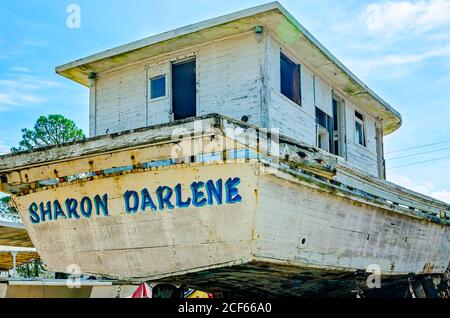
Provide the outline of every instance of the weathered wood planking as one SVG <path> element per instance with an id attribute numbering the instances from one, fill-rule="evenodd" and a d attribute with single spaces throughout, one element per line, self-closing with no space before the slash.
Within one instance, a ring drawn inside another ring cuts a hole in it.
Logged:
<path id="1" fill-rule="evenodd" d="M 437 274 L 449 263 L 449 255 L 448 205 L 389 183 L 362 171 L 334 156 L 287 137 L 221 116 L 203 116 L 204 122 L 194 119 L 177 123 L 159 135 L 150 128 L 115 136 L 117 143 L 106 144 L 112 137 L 96 138 L 76 144 L 79 157 L 72 154 L 58 161 L 53 148 L 35 151 L 31 155 L 46 154 L 49 163 L 33 163 L 29 157 L 28 165 L 6 170 L 3 175 L 13 172 L 37 179 L 52 176 L 52 167 L 63 175 L 112 168 L 133 167 L 120 173 L 99 175 L 73 181 L 63 180 L 52 186 L 39 188 L 14 197 L 31 238 L 50 270 L 63 271 L 71 264 L 80 264 L 83 272 L 123 278 L 136 277 L 154 279 L 254 261 L 319 268 L 335 271 L 364 269 L 368 262 L 379 265 L 386 275 L 403 275 L 409 271 Z M 158 186 L 181 184 L 183 192 L 189 192 L 189 182 L 219 178 L 241 177 L 242 203 L 229 205 L 177 208 L 168 211 L 127 213 L 124 204 L 124 193 L 128 190 L 140 191 L 144 186 L 153 192 Z M 42 218 L 47 202 L 53 214 L 60 210 L 53 202 L 59 202 L 63 210 L 68 208 L 66 199 L 77 200 L 108 194 L 108 216 L 94 214 L 90 217 L 53 219 L 37 223 L 31 212 L 39 210 Z M 179 157 L 215 152 L 223 153 L 209 162 L 176 162 L 169 166 L 144 168 L 139 164 L 145 161 L 172 159 L 179 146 L 184 143 L 193 147 Z M 231 159 L 235 150 L 243 150 L 236 161 Z M 102 147 L 96 152 L 91 151 L 97 141 Z M 115 147 L 128 141 L 128 146 L 120 150 Z M 25 163 L 24 153 L 6 159 L 17 157 Z M 2 186 L 15 190 L 8 182 Z M 157 137 L 146 141 L 148 134 Z M 182 137 L 172 132 L 183 132 Z M 24 180 L 18 180 L 18 188 Z M 196 130 L 195 123 L 201 128 Z"/>
<path id="2" fill-rule="evenodd" d="M 212 132 L 217 121 L 218 115 L 214 114 L 207 116 L 201 116 L 194 119 L 182 120 L 168 124 L 148 127 L 90 138 L 83 141 L 79 141 L 57 146 L 36 149 L 15 154 L 11 154 L 0 156 L 0 171 L 4 172 L 21 168 L 54 162 L 59 162 L 68 159 L 84 157 L 102 153 L 108 151 L 120 151 L 132 147 L 138 148 L 145 145 L 167 142 L 186 134 L 190 134 L 196 131 L 200 134 L 207 134 Z"/>
<path id="3" fill-rule="evenodd" d="M 292 176 L 279 171 L 274 174 L 269 173 L 259 164 L 243 163 L 237 164 L 184 166 L 176 169 L 161 168 L 156 170 L 103 178 L 83 183 L 73 183 L 15 198 L 30 234 L 38 249 L 39 253 L 51 270 L 62 271 L 70 264 L 80 264 L 83 272 L 124 278 L 135 277 L 155 279 L 248 262 L 253 260 L 268 263 L 327 269 L 333 271 L 353 271 L 357 269 L 364 269 L 373 264 L 379 265 L 384 275 L 404 275 L 410 272 L 435 274 L 444 272 L 450 259 L 450 233 L 447 227 L 396 213 L 382 206 L 376 207 L 367 202 L 355 200 L 318 187 L 314 187 Z M 202 180 L 231 176 L 238 176 L 243 180 L 240 190 L 243 198 L 242 203 L 232 206 L 225 206 L 179 209 L 171 211 L 128 214 L 124 211 L 122 195 L 127 189 L 139 190 L 144 187 L 151 189 L 163 184 L 173 186 L 181 180 L 184 190 L 189 180 Z M 94 196 L 105 192 L 109 194 L 108 204 L 110 213 L 109 217 L 93 216 L 88 219 L 70 220 L 62 219 L 41 224 L 31 224 L 27 208 L 33 201 L 57 200 L 62 201 L 68 197 L 79 199 L 85 196 Z"/>
<path id="4" fill-rule="evenodd" d="M 399 205 L 401 204 L 408 207 L 412 207 L 426 211 L 431 211 L 437 215 L 441 212 L 450 212 L 450 206 L 444 202 L 438 200 L 410 190 L 383 179 L 378 178 L 374 178 L 370 175 L 356 168 L 339 159 L 337 172 L 334 180 L 353 188 L 357 189 L 361 189 L 373 195 L 390 201 L 394 204 Z"/>
<path id="5" fill-rule="evenodd" d="M 256 258 L 261 261 L 270 262 L 278 262 L 305 267 L 313 267 L 344 270 L 365 269 L 373 264 L 378 265 L 383 273 L 391 275 L 414 273 L 444 273 L 450 261 L 450 232 L 447 227 L 396 213 L 389 210 L 358 202 L 320 189 L 316 189 L 278 173 L 277 175 L 264 174 L 259 178 L 258 185 L 257 234 L 258 234 Z"/>
<path id="6" fill-rule="evenodd" d="M 206 269 L 211 266 L 221 266 L 228 263 L 241 263 L 249 261 L 251 257 L 256 201 L 255 191 L 257 174 L 254 164 L 225 164 L 219 169 L 214 165 L 168 169 L 161 169 L 98 179 L 87 182 L 68 184 L 24 196 L 14 198 L 25 225 L 41 257 L 50 270 L 65 272 L 69 264 L 79 264 L 83 273 L 90 273 L 122 277 L 137 277 L 167 275 L 178 272 Z M 239 177 L 242 181 L 239 187 L 239 193 L 242 197 L 242 203 L 195 207 L 154 212 L 150 211 L 127 214 L 124 209 L 122 195 L 129 190 L 140 192 L 144 187 L 151 191 L 162 185 L 174 186 L 181 181 L 184 191 L 189 191 L 189 182 L 221 178 L 225 180 L 230 177 Z M 90 218 L 70 219 L 60 219 L 38 224 L 32 224 L 28 210 L 29 206 L 34 202 L 58 201 L 63 202 L 67 197 L 79 200 L 85 196 L 101 195 L 108 192 L 108 207 L 110 215 L 106 217 L 94 215 Z"/>
<path id="7" fill-rule="evenodd" d="M 152 147 L 144 147 L 98 155 L 94 155 L 82 158 L 75 158 L 62 162 L 49 164 L 22 170 L 8 174 L 8 182 L 12 185 L 18 185 L 24 183 L 30 183 L 43 180 L 66 177 L 89 172 L 101 172 L 107 169 L 130 166 L 137 167 L 142 164 L 169 158 L 174 161 L 188 157 L 195 156 L 207 153 L 222 152 L 227 149 L 240 149 L 244 146 L 235 143 L 231 140 L 219 135 L 207 135 L 192 139 L 183 139 L 166 143 L 157 144 Z M 226 155 L 222 160 L 227 160 Z M 211 137 L 214 137 L 213 141 Z"/>

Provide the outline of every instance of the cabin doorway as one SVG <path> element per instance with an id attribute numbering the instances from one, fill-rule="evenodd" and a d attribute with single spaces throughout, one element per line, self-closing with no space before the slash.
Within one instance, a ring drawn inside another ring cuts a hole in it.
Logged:
<path id="1" fill-rule="evenodd" d="M 178 120 L 196 116 L 196 61 L 195 60 L 190 60 L 172 64 L 172 111 L 174 120 Z"/>
<path id="2" fill-rule="evenodd" d="M 345 133 L 345 113 L 344 104 L 343 100 L 337 97 L 333 96 L 333 144 L 332 151 L 334 154 L 343 158 L 346 158 L 346 148 L 345 146 L 346 142 Z"/>

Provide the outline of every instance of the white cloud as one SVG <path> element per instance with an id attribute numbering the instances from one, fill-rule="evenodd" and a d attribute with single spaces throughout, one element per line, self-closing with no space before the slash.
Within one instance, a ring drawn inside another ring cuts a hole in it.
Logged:
<path id="1" fill-rule="evenodd" d="M 16 66 L 14 67 L 10 67 L 9 70 L 14 72 L 18 72 L 25 73 L 29 72 L 29 69 L 25 67 L 20 66 Z"/>
<path id="2" fill-rule="evenodd" d="M 47 41 L 46 40 L 36 39 L 26 39 L 21 42 L 22 47 L 23 46 L 41 47 L 45 47 L 47 45 Z"/>
<path id="3" fill-rule="evenodd" d="M 412 180 L 405 176 L 392 174 L 392 175 L 388 177 L 388 180 L 392 182 L 412 190 L 423 194 L 432 197 L 450 204 L 450 191 L 445 190 L 441 189 L 436 189 L 435 185 L 431 182 L 426 182 L 422 184 L 417 183 L 412 181 Z"/>
<path id="4" fill-rule="evenodd" d="M 374 33 L 382 33 L 388 35 L 393 35 L 398 33 L 411 31 L 420 32 L 425 32 L 438 27 L 450 25 L 450 0 L 424 0 L 420 1 L 382 1 L 368 5 L 364 14 L 368 30 Z"/>
<path id="5" fill-rule="evenodd" d="M 11 89 L 21 89 L 35 90 L 52 87 L 57 87 L 61 85 L 58 82 L 31 75 L 21 75 L 15 77 L 17 78 L 10 80 L 12 79 L 0 79 L 0 87 L 3 87 Z"/>
<path id="6" fill-rule="evenodd" d="M 4 94 L 0 93 L 0 105 L 13 106 L 11 105 L 16 105 L 15 98 L 9 94 Z M 0 107 L 1 110 L 1 106 Z"/>
<path id="7" fill-rule="evenodd" d="M 33 94 L 29 94 L 17 91 L 10 91 L 1 93 L 0 94 L 0 112 L 8 110 L 13 107 L 17 107 L 28 106 L 38 104 L 45 101 L 45 99 Z"/>
<path id="8" fill-rule="evenodd" d="M 39 77 L 30 75 L 21 75 L 16 77 L 13 79 L 0 79 L 0 111 L 4 111 L 12 108 L 13 107 L 21 107 L 35 105 L 44 102 L 46 99 L 39 95 L 43 89 L 60 87 L 60 83 Z"/>
<path id="9" fill-rule="evenodd" d="M 394 54 L 381 56 L 368 59 L 350 59 L 345 62 L 350 66 L 350 68 L 355 70 L 355 72 L 359 74 L 366 75 L 372 71 L 378 69 L 388 68 L 405 65 L 419 63 L 431 58 L 442 57 L 446 57 L 450 58 L 450 45 L 434 48 L 422 53 L 412 54 Z M 388 74 L 397 74 L 390 68 Z M 399 75 L 404 75 L 401 71 Z"/>

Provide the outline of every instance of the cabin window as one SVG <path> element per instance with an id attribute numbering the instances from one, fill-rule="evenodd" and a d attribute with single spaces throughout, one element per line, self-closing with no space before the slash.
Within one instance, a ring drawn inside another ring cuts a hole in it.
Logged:
<path id="1" fill-rule="evenodd" d="M 333 118 L 325 113 L 320 109 L 316 107 L 316 112 L 317 134 L 317 146 L 323 150 L 329 152 L 333 152 L 334 146 L 333 136 L 334 134 L 334 128 Z"/>
<path id="2" fill-rule="evenodd" d="M 297 104 L 301 106 L 301 66 L 296 64 L 293 62 L 283 54 L 281 54 L 280 59 L 281 85 L 281 93 Z"/>
<path id="3" fill-rule="evenodd" d="M 365 135 L 364 115 L 357 111 L 356 111 L 355 112 L 355 142 L 363 146 L 366 146 Z"/>
<path id="4" fill-rule="evenodd" d="M 333 153 L 338 156 L 345 158 L 345 114 L 344 101 L 338 97 L 333 96 L 332 100 L 333 112 L 333 127 L 334 131 L 333 136 L 334 145 Z"/>
<path id="5" fill-rule="evenodd" d="M 154 99 L 166 96 L 166 78 L 165 74 L 160 76 L 156 77 L 150 79 L 150 99 Z"/>

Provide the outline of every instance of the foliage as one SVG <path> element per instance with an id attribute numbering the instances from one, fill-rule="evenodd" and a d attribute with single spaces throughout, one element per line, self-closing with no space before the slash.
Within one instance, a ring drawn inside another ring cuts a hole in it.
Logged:
<path id="1" fill-rule="evenodd" d="M 23 135 L 18 147 L 11 148 L 11 152 L 17 152 L 55 145 L 59 145 L 75 141 L 82 140 L 86 138 L 82 130 L 76 127 L 75 122 L 58 114 L 39 117 L 33 129 L 22 128 Z M 17 274 L 22 277 L 27 278 L 50 278 L 53 274 L 46 271 L 43 267 L 41 259 L 37 259 L 17 267 Z M 17 211 L 8 205 L 10 197 L 0 198 L 0 213 L 5 217 L 9 215 L 18 215 Z"/>
<path id="2" fill-rule="evenodd" d="M 0 198 L 0 221 L 8 221 L 12 222 L 17 220 L 21 218 L 16 210 L 16 209 L 9 205 L 9 203 L 11 199 L 10 197 L 2 197 L 4 198 Z"/>
<path id="3" fill-rule="evenodd" d="M 39 258 L 28 263 L 23 264 L 21 265 L 16 268 L 17 275 L 23 278 L 52 278 L 53 274 L 48 272 L 44 269 L 42 265 L 42 262 Z"/>
<path id="4" fill-rule="evenodd" d="M 11 152 L 17 152 L 55 145 L 59 145 L 73 141 L 82 140 L 86 138 L 82 130 L 76 127 L 76 124 L 71 120 L 59 114 L 53 114 L 51 115 L 39 117 L 33 129 L 24 128 L 22 131 L 23 135 L 18 147 L 11 148 Z"/>

